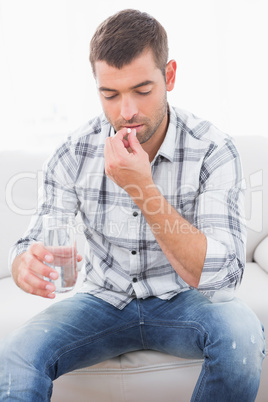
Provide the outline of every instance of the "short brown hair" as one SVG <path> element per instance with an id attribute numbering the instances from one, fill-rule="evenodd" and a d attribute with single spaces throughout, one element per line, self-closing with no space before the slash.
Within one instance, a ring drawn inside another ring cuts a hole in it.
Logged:
<path id="1" fill-rule="evenodd" d="M 162 72 L 165 77 L 165 70 L 168 59 L 168 43 L 166 31 L 158 21 L 147 13 L 136 10 L 128 9 L 121 11 L 110 17 L 100 24 L 92 38 L 90 44 L 90 62 L 95 76 L 95 61 L 104 61 L 108 64 L 119 69 L 128 64 L 141 54 L 147 48 L 152 49 L 156 65 Z"/>

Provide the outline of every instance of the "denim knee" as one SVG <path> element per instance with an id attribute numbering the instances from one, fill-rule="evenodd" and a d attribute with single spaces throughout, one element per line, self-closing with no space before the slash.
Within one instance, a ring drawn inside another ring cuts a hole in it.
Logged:
<path id="1" fill-rule="evenodd" d="M 0 348 L 0 401 L 9 400 L 16 400 L 23 394 L 23 400 L 38 402 L 50 401 L 52 390 L 52 381 L 42 368 L 42 363 L 39 358 L 42 353 L 38 352 L 38 347 L 34 347 L 34 346 L 27 337 L 27 333 L 23 328 L 16 331 L 5 339 L 1 341 Z"/>
<path id="2" fill-rule="evenodd" d="M 228 305 L 220 306 L 215 322 L 214 329 L 209 332 L 208 343 L 204 351 L 204 356 L 209 358 L 213 356 L 215 364 L 219 365 L 221 370 L 226 370 L 234 376 L 244 376 L 248 382 L 250 378 L 260 374 L 262 361 L 265 356 L 265 339 L 263 327 L 259 320 L 253 312 L 238 299 Z"/>

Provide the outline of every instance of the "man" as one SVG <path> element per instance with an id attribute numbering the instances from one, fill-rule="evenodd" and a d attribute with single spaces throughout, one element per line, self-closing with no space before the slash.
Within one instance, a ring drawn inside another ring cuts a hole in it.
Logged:
<path id="1" fill-rule="evenodd" d="M 254 401 L 258 390 L 264 346 L 264 338 L 261 325 L 253 312 L 233 295 L 241 280 L 245 264 L 245 226 L 243 220 L 243 191 L 241 185 L 241 169 L 238 153 L 231 139 L 211 124 L 167 104 L 167 92 L 174 88 L 177 62 L 168 60 L 167 36 L 163 28 L 152 16 L 133 10 L 125 10 L 105 20 L 97 30 L 91 41 L 90 58 L 104 113 L 90 122 L 67 139 L 52 157 L 44 169 L 44 198 L 38 216 L 34 218 L 27 233 L 15 246 L 12 252 L 12 274 L 17 285 L 27 292 L 44 297 L 54 298 L 55 286 L 41 278 L 56 278 L 58 274 L 43 261 L 51 262 L 53 258 L 41 243 L 42 215 L 62 211 L 81 212 L 88 247 L 85 256 L 86 279 L 78 294 L 52 306 L 9 337 L 2 347 L 0 365 L 1 401 L 9 393 L 10 400 L 16 400 L 19 394 L 24 401 L 47 401 L 51 398 L 53 380 L 69 371 L 91 365 L 126 352 L 145 348 L 190 358 L 204 358 L 204 364 L 192 397 L 193 401 Z M 256 342 L 248 347 L 252 335 Z M 240 344 L 238 349 L 232 347 L 234 341 Z"/>

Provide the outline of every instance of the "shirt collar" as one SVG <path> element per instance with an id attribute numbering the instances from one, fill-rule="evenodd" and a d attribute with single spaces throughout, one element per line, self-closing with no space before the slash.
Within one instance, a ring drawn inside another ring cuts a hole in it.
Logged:
<path id="1" fill-rule="evenodd" d="M 173 163 L 175 151 L 175 146 L 177 133 L 176 128 L 176 115 L 174 109 L 169 105 L 168 104 L 169 122 L 169 123 L 165 138 L 158 151 L 156 155 L 156 159 L 159 154 Z"/>

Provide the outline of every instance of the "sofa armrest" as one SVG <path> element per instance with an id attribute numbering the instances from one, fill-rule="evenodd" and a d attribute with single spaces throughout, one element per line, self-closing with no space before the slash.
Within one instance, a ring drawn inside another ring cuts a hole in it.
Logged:
<path id="1" fill-rule="evenodd" d="M 267 236 L 259 243 L 254 252 L 253 258 L 256 263 L 265 271 L 268 273 L 268 236 Z"/>

